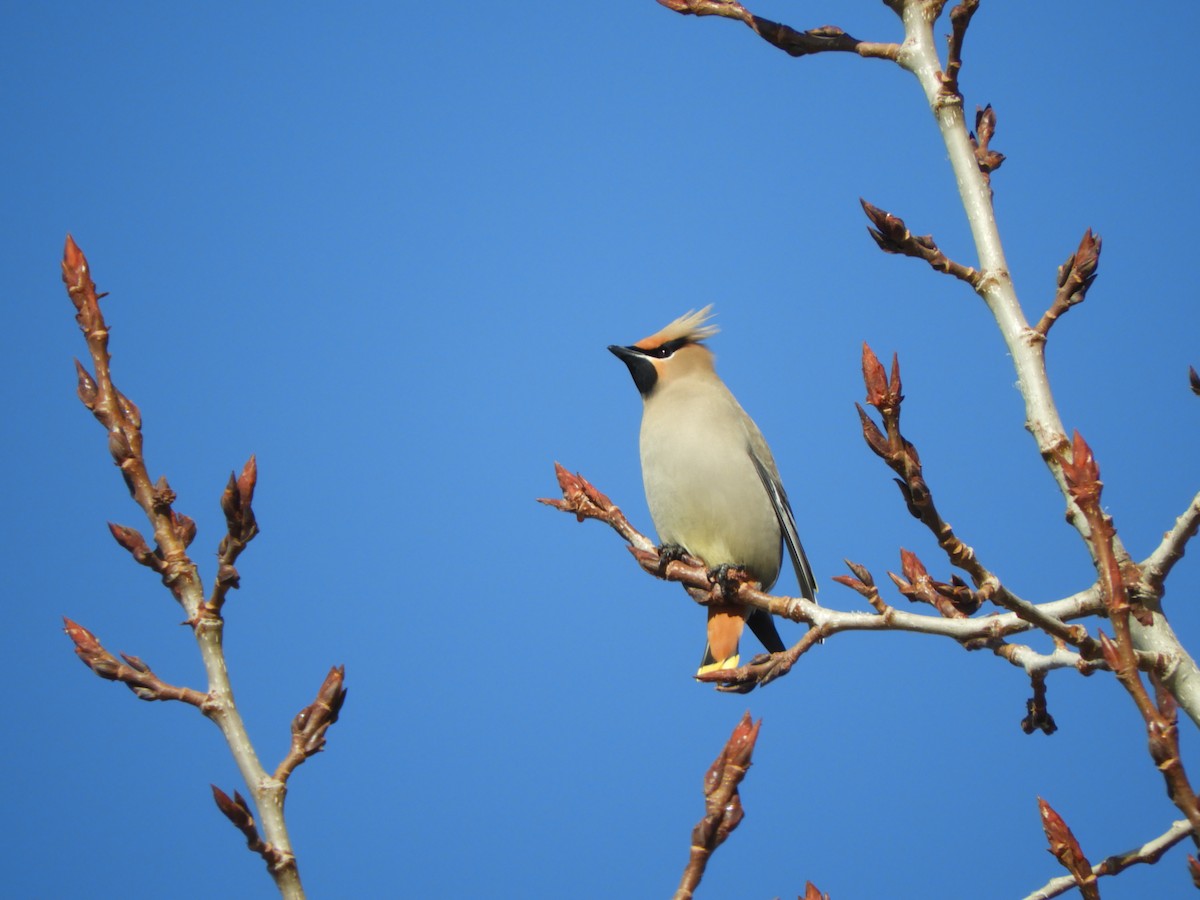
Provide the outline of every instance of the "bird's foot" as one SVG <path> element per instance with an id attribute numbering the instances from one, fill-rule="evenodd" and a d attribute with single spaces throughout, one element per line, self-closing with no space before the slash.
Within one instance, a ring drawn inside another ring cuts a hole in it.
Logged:
<path id="1" fill-rule="evenodd" d="M 665 543 L 658 547 L 659 561 L 659 570 L 660 574 L 664 574 L 668 565 L 672 562 L 681 560 L 688 555 L 686 548 L 679 544 Z"/>
<path id="2" fill-rule="evenodd" d="M 724 598 L 733 598 L 737 596 L 739 585 L 746 580 L 745 571 L 742 567 L 725 563 L 708 570 L 707 574 L 711 583 L 718 586 Z"/>

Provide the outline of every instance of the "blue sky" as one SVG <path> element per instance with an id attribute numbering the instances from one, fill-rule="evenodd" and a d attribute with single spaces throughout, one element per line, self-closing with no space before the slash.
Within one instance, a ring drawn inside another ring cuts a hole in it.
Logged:
<path id="1" fill-rule="evenodd" d="M 288 818 L 310 896 L 664 896 L 674 890 L 701 807 L 701 777 L 744 709 L 764 719 L 741 827 L 714 857 L 702 897 L 794 897 L 809 879 L 834 896 L 1020 897 L 1062 871 L 1044 849 L 1035 797 L 1052 802 L 1095 860 L 1155 837 L 1177 817 L 1147 756 L 1139 716 L 1111 678 L 1056 673 L 1048 689 L 1057 735 L 1021 734 L 1028 680 L 1000 660 L 913 635 L 838 635 L 783 680 L 748 697 L 720 695 L 692 682 L 705 616 L 678 588 L 643 576 L 613 533 L 534 504 L 554 492 L 553 461 L 583 472 L 649 531 L 637 459 L 638 398 L 625 370 L 604 348 L 645 336 L 689 308 L 716 303 L 718 369 L 771 441 L 827 605 L 859 610 L 860 598 L 830 581 L 851 557 L 884 581 L 906 546 L 943 578 L 950 572 L 857 431 L 861 342 L 903 361 L 906 433 L 918 446 L 941 511 L 1011 587 L 1032 600 L 1054 599 L 1090 585 L 1094 574 L 1028 435 L 1010 361 L 982 304 L 959 283 L 873 247 L 857 198 L 895 212 L 966 264 L 975 262 L 943 149 L 914 80 L 890 64 L 835 55 L 793 61 L 730 21 L 685 19 L 642 0 L 624 4 L 467 4 L 412 12 L 393 5 L 193 7 L 176 4 L 12 6 L 2 38 L 6 192 L 0 255 L 8 296 L 3 400 L 9 411 L 4 649 L 12 684 L 5 741 L 6 881 L 12 895 L 272 896 L 271 882 L 212 803 L 208 786 L 241 787 L 216 729 L 181 704 L 145 704 L 82 668 L 60 628 L 65 613 L 172 682 L 203 687 L 195 646 L 168 594 L 112 542 L 104 523 L 142 524 L 105 452 L 104 435 L 75 398 L 71 357 L 84 354 L 57 263 L 68 230 L 87 252 L 107 306 L 118 386 L 142 407 L 150 472 L 167 476 L 201 531 L 192 549 L 208 576 L 223 526 L 217 499 L 229 472 L 257 454 L 260 536 L 241 559 L 242 587 L 228 604 L 227 650 L 238 699 L 262 756 L 273 764 L 286 750 L 289 723 L 334 663 L 345 663 L 350 697 L 325 752 L 293 776 Z M 1056 269 L 1090 226 L 1105 238 L 1099 278 L 1087 301 L 1054 327 L 1048 359 L 1062 418 L 1095 448 L 1118 533 L 1141 559 L 1196 492 L 1200 403 L 1187 389 L 1187 365 L 1199 364 L 1193 240 L 1197 6 L 1167 2 L 1132 24 L 1126 3 L 1085 5 L 984 4 L 970 31 L 962 81 L 968 105 L 993 103 L 1006 164 L 992 180 L 1010 263 L 1030 319 L 1051 300 Z M 832 22 L 865 39 L 896 40 L 900 24 L 881 3 L 773 3 L 755 9 L 802 29 Z M 1105 897 L 1178 896 L 1189 890 L 1182 849 L 1105 887 Z M 1200 650 L 1196 562 L 1187 558 L 1168 584 L 1167 611 L 1183 640 Z M 1194 727 L 1182 727 L 1185 757 L 1200 778 Z"/>

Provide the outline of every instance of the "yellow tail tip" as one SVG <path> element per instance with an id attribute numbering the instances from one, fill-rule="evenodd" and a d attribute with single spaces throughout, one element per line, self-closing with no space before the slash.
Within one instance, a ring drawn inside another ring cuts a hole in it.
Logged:
<path id="1" fill-rule="evenodd" d="M 728 670 L 737 668 L 740 663 L 740 657 L 737 653 L 721 661 L 707 664 L 700 667 L 696 674 L 701 675 L 711 672 Z"/>

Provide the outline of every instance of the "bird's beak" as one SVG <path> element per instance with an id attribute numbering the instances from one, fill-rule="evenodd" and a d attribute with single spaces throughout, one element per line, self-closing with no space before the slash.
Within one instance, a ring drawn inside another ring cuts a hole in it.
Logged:
<path id="1" fill-rule="evenodd" d="M 611 345 L 607 348 L 626 365 L 639 391 L 645 398 L 653 388 L 658 378 L 653 361 L 643 353 L 633 347 Z"/>
<path id="2" fill-rule="evenodd" d="M 607 349 L 624 362 L 627 366 L 631 364 L 631 360 L 635 359 L 641 356 L 641 355 L 629 347 L 617 345 L 610 345 Z"/>

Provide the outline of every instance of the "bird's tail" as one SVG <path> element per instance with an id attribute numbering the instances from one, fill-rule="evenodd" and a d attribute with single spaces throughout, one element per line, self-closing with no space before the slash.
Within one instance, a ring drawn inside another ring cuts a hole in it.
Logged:
<path id="1" fill-rule="evenodd" d="M 739 640 L 746 622 L 747 608 L 741 606 L 721 605 L 708 606 L 707 641 L 698 674 L 735 668 L 739 665 L 740 659 L 738 651 Z"/>
<path id="2" fill-rule="evenodd" d="M 741 663 L 738 648 L 743 627 L 747 624 L 768 652 L 775 653 L 785 649 L 771 615 L 762 610 L 744 607 L 722 606 L 710 606 L 708 617 L 708 639 L 698 674 L 735 668 Z"/>

